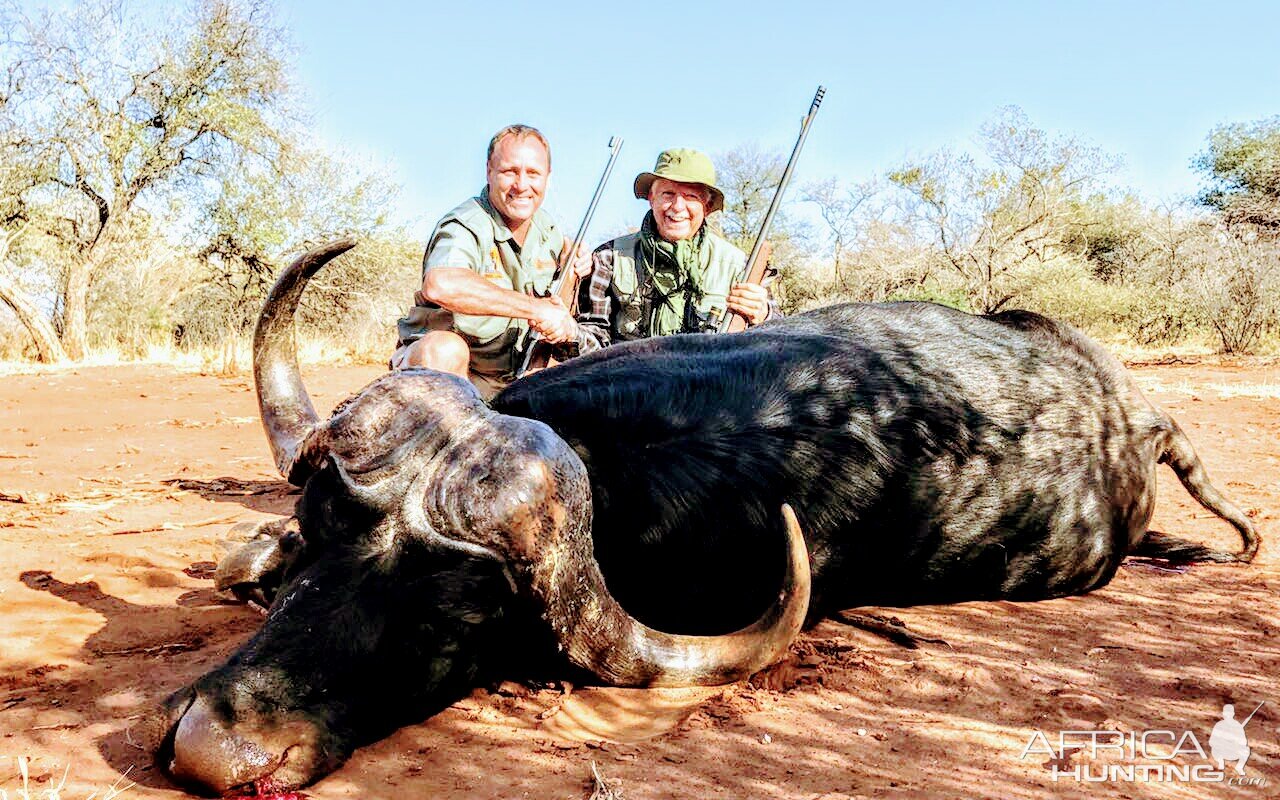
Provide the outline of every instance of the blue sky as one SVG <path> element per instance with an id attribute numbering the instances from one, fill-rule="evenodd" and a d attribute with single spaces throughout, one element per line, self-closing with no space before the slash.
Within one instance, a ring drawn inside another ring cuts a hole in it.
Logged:
<path id="1" fill-rule="evenodd" d="M 431 221 L 483 184 L 483 149 L 493 131 L 514 120 L 539 126 L 553 146 L 553 181 L 547 207 L 575 229 L 606 158 L 609 135 L 623 135 L 626 145 L 594 228 L 603 231 L 638 222 L 644 204 L 630 197 L 629 182 L 667 146 L 690 146 L 715 151 L 748 142 L 789 152 L 815 87 L 823 83 L 829 91 L 811 133 L 793 185 L 830 176 L 859 182 L 944 145 L 971 146 L 981 123 L 1006 104 L 1018 105 L 1038 127 L 1080 138 L 1124 159 L 1115 181 L 1157 201 L 1192 194 L 1200 182 L 1189 163 L 1214 125 L 1280 114 L 1280 3 L 926 3 L 719 2 L 363 4 L 323 1 L 282 5 L 281 17 L 296 43 L 299 79 L 313 101 L 320 135 L 390 163 L 405 190 L 404 211 Z"/>
<path id="2" fill-rule="evenodd" d="M 1200 181 L 1189 165 L 1214 125 L 1280 114 L 1280 2 L 1002 3 L 712 2 L 426 3 L 281 0 L 278 16 L 292 38 L 298 80 L 314 114 L 316 135 L 330 145 L 384 162 L 404 189 L 400 210 L 424 235 L 435 219 L 483 184 L 484 147 L 493 131 L 515 120 L 539 126 L 552 141 L 553 173 L 547 208 L 574 230 L 606 159 L 609 136 L 622 135 L 627 143 L 592 230 L 607 233 L 638 222 L 644 205 L 630 196 L 629 182 L 665 147 L 690 146 L 714 151 L 749 142 L 788 153 L 817 84 L 829 89 L 792 185 L 833 176 L 851 182 L 864 180 L 942 146 L 971 147 L 979 126 L 1005 104 L 1020 105 L 1033 123 L 1054 133 L 1075 136 L 1124 160 L 1114 182 L 1155 201 L 1193 195 Z"/>

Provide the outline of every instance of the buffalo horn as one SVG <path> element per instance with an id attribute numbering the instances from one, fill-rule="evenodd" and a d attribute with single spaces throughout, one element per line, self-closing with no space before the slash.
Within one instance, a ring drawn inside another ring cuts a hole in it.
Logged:
<path id="1" fill-rule="evenodd" d="M 323 430 L 300 375 L 293 321 L 303 291 L 309 278 L 331 260 L 355 246 L 354 239 L 344 238 L 312 249 L 300 256 L 282 272 L 268 296 L 256 328 L 254 340 L 254 371 L 261 418 L 278 469 L 292 484 L 302 485 L 318 466 L 319 458 L 323 456 Z"/>
<path id="2" fill-rule="evenodd" d="M 609 594 L 593 558 L 568 560 L 589 565 L 578 580 L 559 575 L 556 565 L 544 564 L 535 569 L 534 590 L 548 599 L 547 616 L 570 660 L 594 673 L 606 683 L 619 686 L 672 686 L 719 685 L 742 679 L 782 658 L 805 621 L 810 597 L 810 570 L 805 542 L 795 514 L 788 505 L 781 506 L 786 529 L 786 575 L 776 601 L 755 623 L 738 631 L 716 636 L 676 635 L 653 630 L 629 615 Z M 560 587 L 537 585 L 544 580 L 556 581 Z"/>

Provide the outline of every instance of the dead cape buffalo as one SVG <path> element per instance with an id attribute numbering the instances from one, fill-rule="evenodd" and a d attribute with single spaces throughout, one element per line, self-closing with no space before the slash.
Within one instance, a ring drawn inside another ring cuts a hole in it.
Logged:
<path id="1" fill-rule="evenodd" d="M 227 663 L 172 695 L 144 725 L 162 766 L 178 781 L 211 793 L 271 793 L 305 785 L 337 767 L 357 746 L 424 717 L 470 689 L 480 668 L 510 666 L 532 649 L 555 653 L 607 683 L 625 686 L 730 682 L 778 659 L 804 622 L 852 606 L 1002 598 L 1032 600 L 1089 591 L 1107 583 L 1130 553 L 1194 560 L 1249 561 L 1260 543 L 1250 521 L 1212 486 L 1178 425 L 1146 401 L 1118 363 L 1073 329 L 1021 311 L 982 317 L 921 303 L 838 306 L 810 312 L 735 335 L 668 337 L 618 346 L 517 381 L 487 408 L 468 383 L 424 369 L 386 374 L 343 403 L 327 421 L 318 420 L 298 374 L 292 318 L 309 276 L 353 244 L 341 241 L 304 254 L 281 276 L 262 313 L 254 347 L 261 415 L 281 472 L 305 488 L 291 520 L 223 562 L 222 584 L 259 592 L 272 604 L 263 626 Z M 1169 463 L 1193 497 L 1238 530 L 1244 548 L 1234 556 L 1148 532 L 1159 464 Z"/>

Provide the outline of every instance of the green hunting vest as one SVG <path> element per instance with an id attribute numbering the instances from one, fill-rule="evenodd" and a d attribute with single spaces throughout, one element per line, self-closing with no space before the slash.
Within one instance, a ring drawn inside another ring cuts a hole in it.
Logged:
<path id="1" fill-rule="evenodd" d="M 612 336 L 615 342 L 644 338 L 651 335 L 653 310 L 651 300 L 652 281 L 650 276 L 653 265 L 646 263 L 640 244 L 641 236 L 638 232 L 615 239 L 606 246 L 615 253 L 611 290 L 616 307 L 612 314 Z M 723 237 L 708 230 L 698 254 L 704 274 L 701 289 L 703 293 L 696 310 L 700 318 L 707 319 L 714 308 L 722 318 L 727 307 L 726 298 L 733 284 L 741 279 L 747 256 Z M 685 301 L 684 296 L 679 294 L 669 299 L 682 305 Z"/>
<path id="2" fill-rule="evenodd" d="M 540 209 L 535 214 L 523 247 L 517 245 L 502 218 L 489 202 L 486 190 L 452 210 L 437 224 L 424 255 L 423 276 L 433 267 L 458 267 L 471 269 L 500 287 L 528 294 L 545 294 L 552 283 L 564 238 L 549 216 Z M 415 341 L 431 330 L 456 331 L 467 343 L 471 350 L 470 372 L 492 378 L 507 379 L 514 374 L 517 346 L 528 327 L 527 320 L 503 317 L 457 314 L 428 301 L 418 290 L 415 294 L 415 304 L 398 323 L 399 347 Z"/>

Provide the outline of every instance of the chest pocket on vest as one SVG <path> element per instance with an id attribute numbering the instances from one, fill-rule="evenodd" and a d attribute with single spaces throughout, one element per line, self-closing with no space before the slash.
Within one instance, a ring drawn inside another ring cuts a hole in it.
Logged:
<path id="1" fill-rule="evenodd" d="M 615 259 L 615 269 L 613 277 L 613 288 L 619 308 L 617 314 L 617 332 L 626 337 L 635 337 L 643 334 L 640 330 L 643 307 L 643 299 L 640 295 L 636 262 L 628 257 L 617 255 Z"/>

